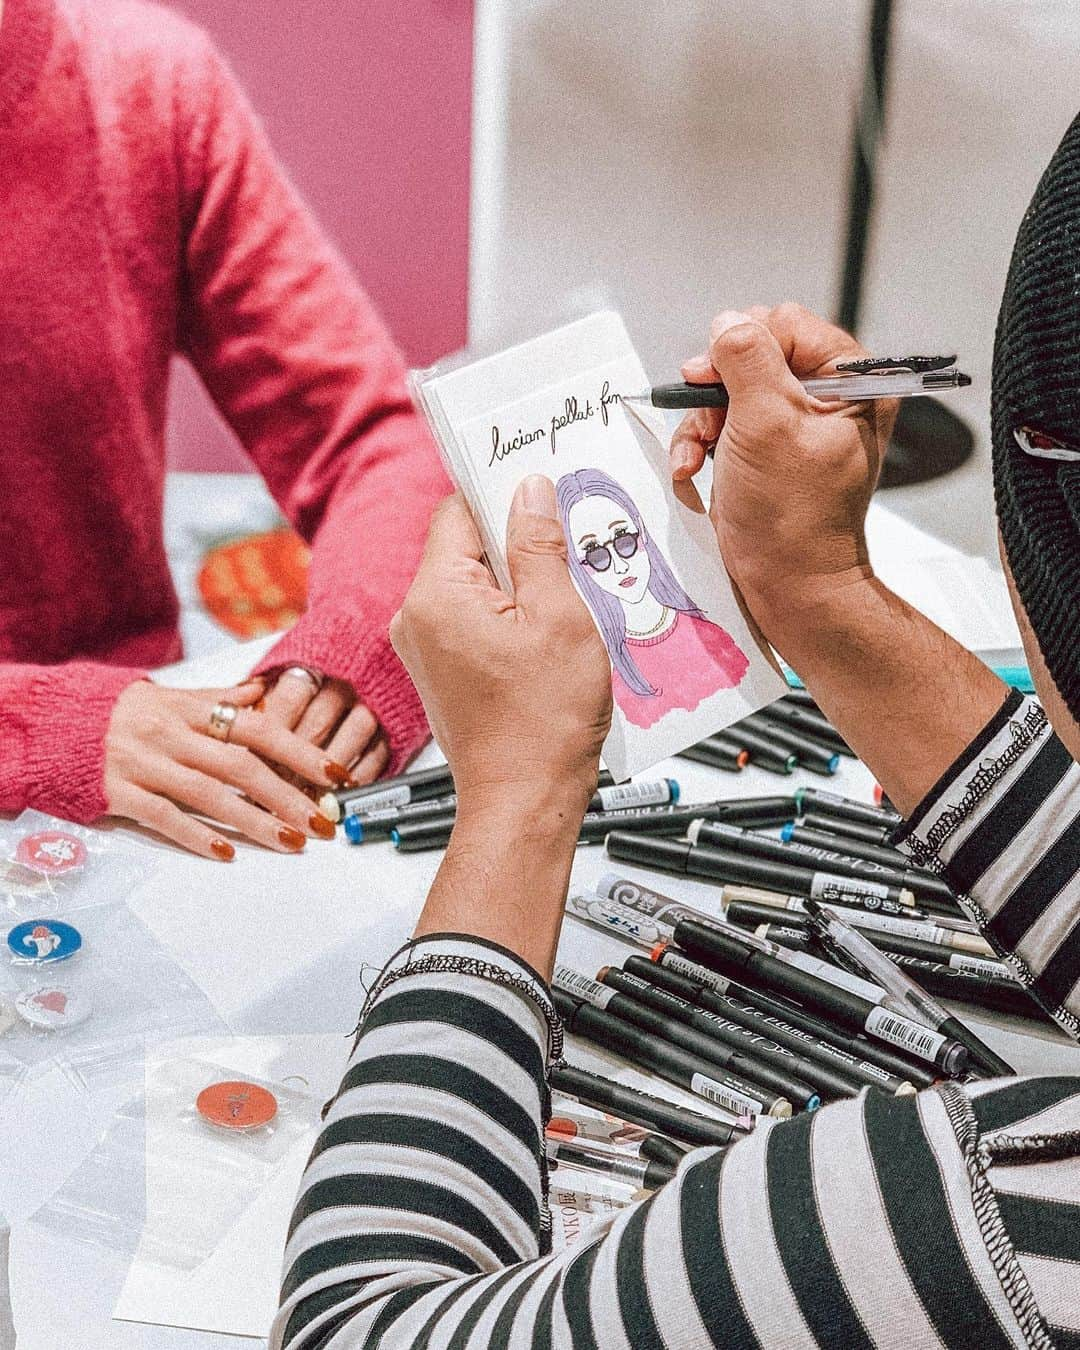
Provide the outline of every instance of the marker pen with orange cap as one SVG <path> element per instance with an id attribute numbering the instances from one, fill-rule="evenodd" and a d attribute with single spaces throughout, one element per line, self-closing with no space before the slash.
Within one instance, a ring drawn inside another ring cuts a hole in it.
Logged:
<path id="1" fill-rule="evenodd" d="M 723 740 L 717 736 L 679 752 L 679 757 L 729 771 L 738 772 L 745 768 L 750 761 L 750 752 L 747 747 L 739 745 L 737 741 Z"/>

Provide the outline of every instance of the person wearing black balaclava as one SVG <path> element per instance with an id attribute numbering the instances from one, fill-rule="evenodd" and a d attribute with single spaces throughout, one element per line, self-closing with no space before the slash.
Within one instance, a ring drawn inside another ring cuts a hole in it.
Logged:
<path id="1" fill-rule="evenodd" d="M 548 986 L 580 821 L 594 784 L 611 705 L 609 661 L 568 575 L 553 484 L 536 476 L 520 485 L 507 538 L 513 597 L 490 581 L 477 532 L 459 498 L 439 509 L 422 566 L 391 632 L 453 770 L 459 804 L 454 834 L 415 933 L 371 988 L 348 1069 L 302 1183 L 289 1238 L 272 1350 L 430 1345 L 761 1350 L 1080 1347 L 1080 1076 L 944 1081 L 915 1094 L 869 1091 L 784 1122 L 766 1119 L 730 1149 L 695 1148 L 660 1189 L 550 1255 L 550 1205 L 575 1174 L 560 1167 L 549 1193 L 543 1129 L 551 1103 L 547 1068 L 562 1055 L 562 1032 Z M 795 377 L 825 373 L 862 351 L 848 335 L 795 307 L 721 315 L 686 378 L 724 380 L 732 396 L 726 420 L 694 413 L 672 443 L 674 475 L 690 477 L 711 445 L 717 458 L 711 511 L 726 562 L 757 621 L 906 815 L 901 844 L 924 866 L 942 870 L 996 950 L 1069 1037 L 1078 1038 L 1080 955 L 1080 643 L 1080 460 L 1068 457 L 1080 443 L 1080 301 L 1074 279 L 1080 256 L 1080 122 L 1045 175 L 1019 236 L 998 332 L 993 395 L 994 470 L 1005 559 L 1040 701 L 1024 698 L 873 577 L 862 528 L 893 415 L 883 404 L 838 408 L 809 400 Z"/>

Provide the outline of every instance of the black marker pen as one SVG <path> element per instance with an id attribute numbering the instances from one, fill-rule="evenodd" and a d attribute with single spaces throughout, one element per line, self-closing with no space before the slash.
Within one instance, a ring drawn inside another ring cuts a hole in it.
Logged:
<path id="1" fill-rule="evenodd" d="M 595 1109 L 613 1112 L 622 1119 L 645 1128 L 657 1130 L 687 1145 L 723 1147 L 744 1136 L 752 1122 L 747 1117 L 742 1126 L 713 1118 L 564 1062 L 552 1066 L 550 1073 L 551 1090 Z"/>
<path id="2" fill-rule="evenodd" d="M 967 1049 L 955 1040 L 919 1024 L 872 999 L 771 954 L 763 952 L 732 933 L 686 921 L 676 926 L 675 939 L 678 946 L 702 963 L 738 977 L 748 974 L 773 990 L 835 1020 L 849 1029 L 892 1044 L 954 1076 L 967 1069 L 969 1058 Z M 883 1000 L 886 991 L 877 990 Z"/>
<path id="3" fill-rule="evenodd" d="M 652 961 L 665 972 L 673 972 L 722 997 L 731 996 L 750 1009 L 780 1020 L 869 1064 L 919 1088 L 930 1086 L 938 1075 L 927 1065 L 916 1061 L 883 1043 L 854 1036 L 844 1028 L 816 1016 L 805 1008 L 722 974 L 695 961 L 672 945 L 660 943 L 652 951 Z"/>
<path id="4" fill-rule="evenodd" d="M 733 848 L 777 861 L 820 870 L 836 875 L 871 881 L 910 895 L 916 904 L 925 895 L 935 896 L 939 892 L 932 886 L 926 886 L 922 876 L 913 870 L 850 857 L 837 848 L 828 849 L 777 839 L 721 821 L 691 825 L 687 835 L 692 842 Z"/>
<path id="5" fill-rule="evenodd" d="M 653 1011 L 662 1021 L 666 1017 L 694 1030 L 706 1039 L 740 1053 L 735 1061 L 721 1060 L 752 1083 L 759 1083 L 790 1100 L 797 1110 L 813 1111 L 822 1103 L 811 1065 L 771 1038 L 688 1001 L 625 970 L 605 966 L 597 975 L 598 983 Z"/>
<path id="6" fill-rule="evenodd" d="M 844 839 L 852 839 L 881 846 L 889 846 L 893 833 L 892 826 L 877 827 L 808 809 L 804 804 L 800 812 L 799 823 L 807 827 Z"/>
<path id="7" fill-rule="evenodd" d="M 791 1113 L 793 1100 L 766 1083 L 761 1075 L 751 1076 L 751 1064 L 748 1056 L 693 1027 L 660 1012 L 622 991 L 610 988 L 573 969 L 556 963 L 551 983 L 552 988 L 603 1011 L 613 1018 L 653 1037 L 659 1045 L 677 1047 L 695 1060 L 700 1068 L 725 1087 L 732 1104 L 726 1109 L 751 1114 L 776 1114 L 786 1104 L 787 1114 Z M 798 1105 L 813 1110 L 820 1104 L 820 1098 L 807 1085 L 800 1085 Z M 801 1095 L 805 1087 L 806 1104 Z"/>
<path id="8" fill-rule="evenodd" d="M 803 898 L 759 887 L 736 884 L 729 884 L 721 888 L 720 900 L 725 909 L 731 902 L 742 902 L 769 907 L 773 909 L 798 909 Z M 922 908 L 873 897 L 854 895 L 845 895 L 832 899 L 829 903 L 862 913 L 910 919 L 930 919 L 930 914 Z"/>
<path id="9" fill-rule="evenodd" d="M 908 868 L 925 877 L 932 877 L 947 888 L 947 883 L 930 872 L 914 866 L 910 857 L 899 850 L 886 845 L 872 844 L 849 835 L 840 835 L 833 830 L 817 829 L 794 820 L 785 823 L 781 835 L 782 839 L 824 848 L 844 851 L 848 856 L 881 863 L 886 866 Z"/>
<path id="10" fill-rule="evenodd" d="M 355 788 L 339 790 L 324 794 L 319 800 L 320 809 L 331 819 L 336 821 L 344 815 L 356 810 L 387 806 L 398 806 L 447 794 L 453 791 L 453 780 L 449 766 L 444 764 L 430 769 L 414 771 Z"/>
<path id="11" fill-rule="evenodd" d="M 772 721 L 776 721 L 810 736 L 821 744 L 847 757 L 855 757 L 854 753 L 840 734 L 824 716 L 815 710 L 794 704 L 787 699 L 783 699 L 761 710 L 762 715 Z"/>
<path id="12" fill-rule="evenodd" d="M 928 993 L 960 1003 L 1044 1023 L 1050 1023 L 1051 1019 L 1020 982 L 988 974 L 985 970 L 972 964 L 941 966 L 910 957 L 891 954 L 889 959 L 912 976 Z"/>
<path id="13" fill-rule="evenodd" d="M 384 807 L 347 814 L 344 820 L 344 831 L 352 844 L 390 837 L 393 829 L 403 824 L 429 819 L 438 815 L 456 816 L 457 794 L 449 795 L 398 807 Z M 648 809 L 678 802 L 680 789 L 677 780 L 666 778 L 658 781 L 600 786 L 586 809 L 591 813 L 608 812 L 614 813 Z"/>
<path id="14" fill-rule="evenodd" d="M 841 876 L 774 861 L 731 849 L 682 842 L 666 838 L 645 837 L 613 832 L 607 838 L 608 856 L 645 867 L 700 877 L 716 882 L 746 884 L 829 901 L 850 894 L 892 900 L 896 903 L 913 904 L 913 897 L 904 890 L 861 879 Z"/>
<path id="15" fill-rule="evenodd" d="M 873 827 L 895 829 L 903 823 L 903 818 L 897 813 L 867 803 L 856 801 L 834 793 L 812 788 L 802 788 L 795 792 L 801 807 L 845 821 L 861 823 Z"/>
<path id="16" fill-rule="evenodd" d="M 831 775 L 836 773 L 841 759 L 839 751 L 822 745 L 793 726 L 780 724 L 760 714 L 750 714 L 739 723 L 739 727 L 765 737 L 782 750 L 795 754 L 801 766 L 815 772 Z"/>
<path id="17" fill-rule="evenodd" d="M 844 1049 L 797 1026 L 788 1018 L 763 1011 L 746 1002 L 738 985 L 727 981 L 727 992 L 722 992 L 699 979 L 695 980 L 660 962 L 632 955 L 623 962 L 624 972 L 758 1034 L 791 1051 L 800 1063 L 799 1075 L 830 1099 L 856 1096 L 863 1086 L 875 1086 L 894 1095 L 910 1094 L 915 1090 L 911 1081 L 869 1062 L 851 1050 Z"/>
<path id="18" fill-rule="evenodd" d="M 740 771 L 750 762 L 750 753 L 747 748 L 731 741 L 721 742 L 718 737 L 707 743 L 703 742 L 679 752 L 679 757 L 707 764 L 712 767 L 734 772 Z"/>
<path id="19" fill-rule="evenodd" d="M 770 771 L 789 775 L 797 765 L 796 755 L 759 731 L 752 730 L 741 721 L 732 730 L 730 734 L 732 739 L 749 751 L 751 763 Z M 707 738 L 702 744 L 706 745 L 723 739 L 719 736 Z"/>
<path id="20" fill-rule="evenodd" d="M 643 1032 L 640 1028 L 606 1010 L 581 1001 L 554 985 L 552 998 L 568 1032 L 580 1036 L 681 1087 L 738 1117 L 767 1114 L 780 1118 L 791 1117 L 791 1103 L 763 1090 L 757 1090 L 676 1045 Z"/>
<path id="21" fill-rule="evenodd" d="M 698 804 L 646 806 L 634 809 L 613 809 L 600 812 L 590 812 L 585 815 L 579 834 L 579 841 L 600 841 L 613 830 L 661 835 L 682 836 L 693 821 L 714 814 L 720 816 L 722 808 L 721 803 L 702 803 Z"/>
<path id="22" fill-rule="evenodd" d="M 454 812 L 433 817 L 428 819 L 405 822 L 390 831 L 390 838 L 396 850 L 403 853 L 423 851 L 445 848 L 449 842 L 456 818 Z"/>
<path id="23" fill-rule="evenodd" d="M 813 926 L 805 914 L 785 913 L 782 917 L 776 915 L 753 924 L 740 924 L 738 913 L 728 916 L 729 921 L 739 926 L 749 927 L 760 937 L 794 949 L 813 950 L 817 947 L 813 940 Z M 880 953 L 909 956 L 937 965 L 948 967 L 952 952 L 941 945 L 901 934 L 863 929 L 853 924 Z M 980 963 L 999 966 L 1001 964 L 979 957 Z M 800 943 L 794 940 L 800 937 L 806 940 Z"/>
<path id="24" fill-rule="evenodd" d="M 347 814 L 343 820 L 343 831 L 350 843 L 357 844 L 389 838 L 392 830 L 400 825 L 439 816 L 453 815 L 456 811 L 457 799 L 455 793 L 400 807 L 382 807 L 369 811 Z"/>

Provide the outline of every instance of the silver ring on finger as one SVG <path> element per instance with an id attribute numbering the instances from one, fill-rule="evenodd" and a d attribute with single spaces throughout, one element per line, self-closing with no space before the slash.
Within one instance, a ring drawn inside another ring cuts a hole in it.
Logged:
<path id="1" fill-rule="evenodd" d="M 290 676 L 307 680 L 312 684 L 316 693 L 322 690 L 324 682 L 324 675 L 305 667 L 297 665 L 287 668 L 282 672 L 283 676 Z"/>
<path id="2" fill-rule="evenodd" d="M 219 741 L 228 742 L 239 710 L 237 705 L 223 701 L 215 704 L 210 713 L 208 721 L 208 734 Z"/>

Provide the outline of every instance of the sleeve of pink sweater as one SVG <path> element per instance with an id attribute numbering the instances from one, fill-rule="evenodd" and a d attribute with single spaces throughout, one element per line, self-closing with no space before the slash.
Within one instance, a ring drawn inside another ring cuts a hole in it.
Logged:
<path id="1" fill-rule="evenodd" d="M 140 670 L 81 661 L 48 666 L 0 662 L 0 811 L 15 812 L 32 807 L 80 823 L 89 823 L 107 812 L 104 788 L 105 739 L 114 704 L 124 688 L 146 674 Z"/>
<path id="2" fill-rule="evenodd" d="M 450 490 L 428 431 L 409 400 L 404 361 L 353 274 L 325 238 L 280 168 L 248 103 L 218 53 L 202 38 L 179 90 L 185 269 L 179 341 L 224 416 L 251 455 L 284 513 L 313 547 L 308 611 L 259 667 L 262 672 L 300 663 L 348 682 L 381 722 L 392 750 L 391 773 L 401 767 L 427 738 L 427 726 L 419 699 L 389 643 L 387 629 L 416 569 L 434 504 Z"/>

